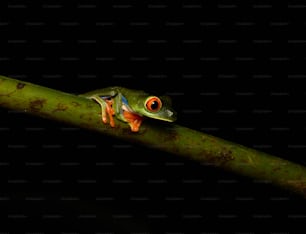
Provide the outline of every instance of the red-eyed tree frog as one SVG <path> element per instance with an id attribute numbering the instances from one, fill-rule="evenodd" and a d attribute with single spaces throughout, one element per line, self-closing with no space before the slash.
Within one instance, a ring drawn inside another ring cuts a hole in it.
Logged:
<path id="1" fill-rule="evenodd" d="M 169 97 L 163 96 L 159 97 L 150 95 L 143 91 L 129 89 L 121 87 L 110 87 L 108 88 L 100 89 L 89 92 L 81 95 L 87 98 L 95 100 L 101 107 L 101 115 L 103 123 L 109 123 L 111 127 L 115 127 L 113 116 L 120 120 L 128 123 L 130 127 L 132 132 L 138 132 L 141 125 L 144 117 L 148 117 L 151 118 L 165 121 L 172 122 L 176 120 L 176 113 L 171 107 L 171 102 Z"/>

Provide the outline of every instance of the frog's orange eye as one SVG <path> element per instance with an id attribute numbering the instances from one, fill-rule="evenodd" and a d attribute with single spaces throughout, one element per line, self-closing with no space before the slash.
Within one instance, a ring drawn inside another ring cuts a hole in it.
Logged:
<path id="1" fill-rule="evenodd" d="M 155 97 L 149 97 L 146 101 L 145 103 L 146 109 L 150 111 L 151 112 L 156 112 L 160 110 L 162 106 L 162 104 L 161 100 L 157 97 L 153 96 Z"/>

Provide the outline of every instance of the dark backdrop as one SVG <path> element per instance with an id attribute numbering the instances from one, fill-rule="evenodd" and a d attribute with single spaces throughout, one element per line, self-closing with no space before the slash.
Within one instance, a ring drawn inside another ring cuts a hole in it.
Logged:
<path id="1" fill-rule="evenodd" d="M 306 39 L 302 34 L 305 29 L 305 6 L 302 1 L 290 1 L 283 5 L 275 1 L 246 1 L 242 4 L 235 1 L 69 1 L 11 1 L 1 3 L 0 26 L 0 74 L 72 93 L 80 93 L 99 88 L 116 85 L 145 90 L 152 93 L 170 95 L 179 114 L 177 123 L 201 131 L 300 163 L 305 165 L 305 88 L 303 84 L 306 78 L 304 52 Z M 5 233 L 20 229 L 25 233 L 61 232 L 66 233 L 191 233 L 221 233 L 224 228 L 227 232 L 246 233 L 288 233 L 305 230 L 306 213 L 304 201 L 295 195 L 271 186 L 267 181 L 255 181 L 167 154 L 124 142 L 63 124 L 42 119 L 2 108 L 0 112 L 0 186 L 0 232 Z"/>

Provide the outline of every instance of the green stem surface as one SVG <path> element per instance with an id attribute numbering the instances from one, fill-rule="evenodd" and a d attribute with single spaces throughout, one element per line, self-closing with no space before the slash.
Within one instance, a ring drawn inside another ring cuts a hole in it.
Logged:
<path id="1" fill-rule="evenodd" d="M 115 120 L 116 126 L 113 128 L 108 125 L 101 122 L 101 113 L 100 106 L 93 101 L 85 98 L 40 86 L 26 82 L 0 76 L 0 106 L 16 110 L 65 123 L 83 128 L 92 130 L 134 143 L 140 144 L 174 154 L 215 166 L 229 171 L 261 181 L 273 184 L 301 195 L 306 199 L 306 167 L 280 158 L 221 139 L 207 134 L 174 124 L 157 121 L 145 121 L 141 127 L 140 132 L 136 133 L 131 132 L 128 125 L 120 121 Z"/>

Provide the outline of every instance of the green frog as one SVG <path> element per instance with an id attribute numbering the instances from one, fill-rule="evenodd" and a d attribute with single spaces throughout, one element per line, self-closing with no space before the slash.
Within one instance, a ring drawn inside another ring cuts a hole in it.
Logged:
<path id="1" fill-rule="evenodd" d="M 102 122 L 106 124 L 109 122 L 110 126 L 114 128 L 115 124 L 113 116 L 122 121 L 128 123 L 132 132 L 138 132 L 143 121 L 144 117 L 165 121 L 172 122 L 176 120 L 176 112 L 172 109 L 171 104 L 169 97 L 163 96 L 160 97 L 152 95 L 140 90 L 135 90 L 122 87 L 107 87 L 109 88 L 100 89 L 89 92 L 81 95 L 87 98 L 95 100 L 101 107 L 101 112 Z"/>

